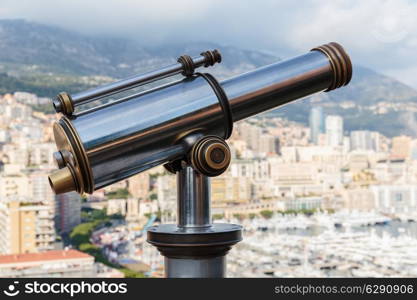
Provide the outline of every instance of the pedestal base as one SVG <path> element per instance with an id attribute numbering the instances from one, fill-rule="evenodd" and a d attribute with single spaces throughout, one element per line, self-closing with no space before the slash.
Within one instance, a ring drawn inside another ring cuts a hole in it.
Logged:
<path id="1" fill-rule="evenodd" d="M 183 228 L 173 224 L 164 224 L 149 228 L 147 234 L 147 241 L 151 244 L 157 247 L 160 252 L 165 258 L 165 273 L 167 277 L 186 277 L 197 278 L 220 277 L 225 277 L 225 256 L 232 246 L 242 239 L 241 232 L 243 227 L 233 224 L 227 224 L 215 223 L 208 227 L 194 228 Z"/>

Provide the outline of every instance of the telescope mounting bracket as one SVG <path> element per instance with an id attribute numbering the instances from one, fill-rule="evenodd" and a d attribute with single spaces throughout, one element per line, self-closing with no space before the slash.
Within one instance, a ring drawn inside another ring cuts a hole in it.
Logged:
<path id="1" fill-rule="evenodd" d="M 177 224 L 164 224 L 148 228 L 148 242 L 156 247 L 165 258 L 165 273 L 167 277 L 224 277 L 226 267 L 225 256 L 232 246 L 242 239 L 241 235 L 242 227 L 234 224 L 218 223 L 212 223 L 211 217 L 210 184 L 210 178 L 222 174 L 230 164 L 230 150 L 227 144 L 223 139 L 216 136 L 206 136 L 192 135 L 183 139 L 190 149 L 187 156 L 164 165 L 167 170 L 177 174 Z M 189 141 L 194 141 L 192 145 L 188 144 Z"/>

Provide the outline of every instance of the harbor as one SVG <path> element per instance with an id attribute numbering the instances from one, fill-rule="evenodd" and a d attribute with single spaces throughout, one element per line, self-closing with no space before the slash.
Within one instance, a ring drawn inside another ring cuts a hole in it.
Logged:
<path id="1" fill-rule="evenodd" d="M 417 223 L 410 221 L 403 221 L 382 216 L 369 214 L 356 215 L 352 214 L 349 222 L 346 214 L 342 213 L 334 215 L 318 214 L 309 217 L 304 215 L 290 216 L 276 215 L 270 219 L 253 220 L 246 225 L 244 240 L 231 250 L 228 259 L 228 272 L 231 277 L 413 277 L 417 276 Z"/>

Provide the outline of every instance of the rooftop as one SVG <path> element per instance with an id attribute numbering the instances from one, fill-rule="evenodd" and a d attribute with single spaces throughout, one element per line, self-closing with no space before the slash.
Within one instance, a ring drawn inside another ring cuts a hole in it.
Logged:
<path id="1" fill-rule="evenodd" d="M 64 260 L 69 259 L 73 259 L 92 258 L 92 256 L 74 249 L 70 249 L 68 250 L 55 250 L 42 252 L 38 253 L 16 254 L 4 255 L 0 255 L 0 264 L 25 263 L 29 263 L 45 261 Z"/>

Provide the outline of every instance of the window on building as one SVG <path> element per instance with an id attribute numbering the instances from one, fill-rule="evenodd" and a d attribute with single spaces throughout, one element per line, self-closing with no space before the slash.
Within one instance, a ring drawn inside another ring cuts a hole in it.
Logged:
<path id="1" fill-rule="evenodd" d="M 402 193 L 395 193 L 395 201 L 399 202 L 403 200 L 403 197 Z"/>

